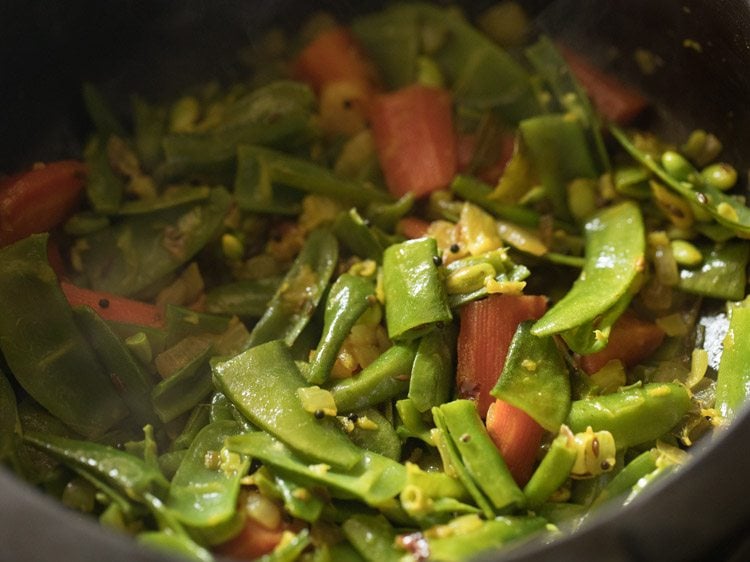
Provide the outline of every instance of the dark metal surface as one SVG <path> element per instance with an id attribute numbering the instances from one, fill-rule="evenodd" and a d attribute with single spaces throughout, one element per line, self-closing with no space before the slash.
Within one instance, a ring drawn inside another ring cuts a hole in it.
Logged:
<path id="1" fill-rule="evenodd" d="M 233 53 L 272 21 L 290 25 L 314 9 L 313 3 L 288 0 L 190 0 L 183 2 L 121 0 L 95 1 L 20 0 L 0 3 L 0 169 L 9 171 L 36 160 L 79 155 L 87 124 L 79 97 L 83 79 L 106 83 L 109 93 L 126 105 L 128 95 L 134 91 L 153 97 L 164 96 L 211 76 L 230 78 L 236 75 Z M 725 142 L 728 156 L 745 170 L 750 160 L 750 7 L 740 0 L 571 0 L 552 2 L 534 1 L 540 27 L 585 51 L 643 88 L 654 102 L 653 118 L 660 131 L 677 140 L 696 125 L 716 132 Z M 663 481 L 622 512 L 604 510 L 577 533 L 548 545 L 533 543 L 485 560 L 610 560 L 614 561 L 746 559 L 750 526 L 750 419 L 747 412 L 731 429 L 704 446 L 677 478 Z M 75 515 L 0 468 L 0 560 L 146 562 L 166 560 L 158 554 L 142 550 L 129 539 L 101 529 L 93 520 Z M 641 74 L 632 55 L 638 48 L 649 50 L 664 62 L 654 75 Z M 315 4 L 346 14 L 378 2 L 332 1 Z M 466 2 L 474 10 L 480 2 Z"/>

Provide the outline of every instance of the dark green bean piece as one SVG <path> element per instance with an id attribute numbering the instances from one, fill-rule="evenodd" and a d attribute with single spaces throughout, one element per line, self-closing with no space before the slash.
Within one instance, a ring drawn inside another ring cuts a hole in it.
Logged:
<path id="1" fill-rule="evenodd" d="M 384 401 L 400 395 L 406 392 L 409 386 L 409 379 L 416 352 L 415 345 L 411 344 L 396 344 L 383 353 L 371 364 L 355 375 L 337 382 L 328 388 L 331 393 L 340 412 L 349 412 L 377 405 Z"/>
<path id="2" fill-rule="evenodd" d="M 736 306 L 731 309 L 728 331 L 723 341 L 723 350 L 719 366 L 716 385 L 715 407 L 727 423 L 733 420 L 747 400 L 750 387 L 750 373 L 747 368 L 750 363 L 750 348 L 747 335 L 750 331 L 750 309 L 743 306 Z"/>
<path id="3" fill-rule="evenodd" d="M 586 93 L 577 81 L 564 59 L 547 36 L 542 36 L 537 42 L 526 49 L 524 53 L 538 74 L 547 82 L 555 96 L 560 109 L 574 115 L 582 124 L 589 138 L 595 152 L 599 173 L 609 168 L 609 157 L 600 131 L 601 127 L 600 120 L 593 108 Z"/>
<path id="4" fill-rule="evenodd" d="M 625 295 L 639 271 L 643 269 L 645 261 L 645 237 L 643 223 L 639 208 L 633 202 L 625 202 L 596 213 L 585 225 L 586 239 L 586 260 L 583 271 L 568 293 L 534 324 L 531 331 L 535 336 L 546 336 L 566 331 L 589 322 L 612 307 Z"/>
<path id="5" fill-rule="evenodd" d="M 167 304 L 165 315 L 165 328 L 167 332 L 166 346 L 171 347 L 181 340 L 190 336 L 202 337 L 208 334 L 219 335 L 227 331 L 231 320 L 225 316 L 197 312 L 191 309 Z"/>
<path id="6" fill-rule="evenodd" d="M 127 407 L 118 394 L 108 375 L 99 365 L 93 352 L 77 327 L 70 307 L 58 284 L 56 275 L 47 262 L 47 234 L 38 234 L 27 238 L 0 250 L 0 300 L 3 304 L 3 312 L 0 316 L 0 347 L 10 369 L 18 382 L 35 400 L 77 432 L 92 438 L 100 436 L 127 415 Z"/>
<path id="7" fill-rule="evenodd" d="M 345 521 L 341 527 L 344 535 L 364 559 L 373 562 L 397 562 L 402 559 L 403 553 L 395 548 L 396 531 L 385 517 L 381 515 L 354 515 Z"/>
<path id="8" fill-rule="evenodd" d="M 177 449 L 179 450 L 174 450 L 161 454 L 158 458 L 159 469 L 169 481 L 173 477 L 187 453 L 188 449 Z"/>
<path id="9" fill-rule="evenodd" d="M 548 431 L 557 432 L 568 414 L 571 401 L 571 390 L 567 365 L 555 341 L 551 336 L 537 337 L 531 334 L 532 321 L 526 321 L 519 325 L 511 342 L 502 372 L 491 393 L 495 398 L 499 398 L 524 411 Z"/>
<path id="10" fill-rule="evenodd" d="M 392 202 L 374 202 L 367 206 L 365 213 L 365 217 L 373 225 L 387 232 L 393 232 L 399 220 L 407 215 L 414 207 L 415 199 L 412 192 L 408 192 L 396 201 Z"/>
<path id="11" fill-rule="evenodd" d="M 211 344 L 207 343 L 202 347 L 196 349 L 196 354 L 184 366 L 154 387 L 151 393 L 151 399 L 155 412 L 161 420 L 166 423 L 189 411 L 208 396 L 213 389 L 210 366 L 208 361 L 213 352 Z"/>
<path id="12" fill-rule="evenodd" d="M 183 559 L 194 560 L 200 562 L 213 562 L 214 558 L 210 552 L 193 541 L 189 537 L 172 532 L 168 530 L 162 530 L 160 531 L 147 531 L 139 533 L 136 537 L 137 542 L 150 548 L 162 552 L 167 555 L 176 555 Z"/>
<path id="13" fill-rule="evenodd" d="M 369 226 L 360 215 L 356 208 L 348 210 L 339 214 L 334 223 L 332 228 L 334 233 L 342 244 L 343 244 L 355 255 L 364 258 L 373 260 L 378 264 L 382 263 L 382 259 L 384 247 L 380 240 L 373 231 L 373 227 Z"/>
<path id="14" fill-rule="evenodd" d="M 221 543 L 235 533 L 242 524 L 242 518 L 238 512 L 237 505 L 241 479 L 245 476 L 250 465 L 250 457 L 231 453 L 223 447 L 226 438 L 243 433 L 241 425 L 233 421 L 219 421 L 207 425 L 199 432 L 190 446 L 189 450 L 172 479 L 166 504 L 174 513 L 176 518 L 190 530 L 197 533 L 204 541 L 213 544 Z"/>
<path id="15" fill-rule="evenodd" d="M 320 517 L 325 506 L 326 501 L 310 489 L 298 484 L 294 480 L 282 477 L 277 474 L 273 474 L 273 480 L 274 488 L 283 500 L 285 509 L 290 515 L 311 523 L 317 521 Z M 257 478 L 257 471 L 253 476 Z"/>
<path id="16" fill-rule="evenodd" d="M 524 505 L 526 497 L 515 482 L 497 448 L 490 438 L 477 412 L 474 402 L 467 400 L 456 400 L 443 404 L 437 408 L 441 422 L 438 426 L 444 425 L 449 437 L 454 443 L 468 472 L 473 480 L 491 501 L 494 508 L 499 511 L 509 511 Z"/>
<path id="17" fill-rule="evenodd" d="M 100 444 L 33 432 L 25 432 L 23 437 L 24 441 L 53 456 L 83 475 L 89 474 L 131 500 L 146 503 L 148 494 L 163 494 L 170 485 L 159 471 L 134 455 Z"/>
<path id="18" fill-rule="evenodd" d="M 335 237 L 328 230 L 319 229 L 310 233 L 301 251 L 270 302 L 265 313 L 251 332 L 249 347 L 254 346 L 274 340 L 281 339 L 291 346 L 307 324 L 315 311 L 333 274 L 338 258 L 338 244 Z"/>
<path id="19" fill-rule="evenodd" d="M 123 200 L 125 188 L 125 181 L 115 173 L 110 164 L 106 146 L 106 139 L 98 136 L 93 136 L 88 142 L 84 151 L 84 156 L 87 167 L 86 194 L 91 205 L 97 213 L 110 214 L 117 212 Z"/>
<path id="20" fill-rule="evenodd" d="M 18 414 L 15 394 L 9 381 L 0 367 L 0 461 L 4 461 L 15 456 L 16 442 L 16 435 L 20 433 L 20 423 L 18 418 Z"/>
<path id="21" fill-rule="evenodd" d="M 747 241 L 732 241 L 710 247 L 699 247 L 704 258 L 700 266 L 696 268 L 681 268 L 678 288 L 683 291 L 708 297 L 734 301 L 743 299 L 745 295 L 747 280 L 746 270 L 750 253 L 750 247 Z"/>
<path id="22" fill-rule="evenodd" d="M 85 82 L 82 87 L 82 95 L 85 107 L 90 118 L 98 132 L 105 141 L 112 135 L 116 135 L 121 137 L 125 137 L 125 130 L 120 121 L 111 108 L 103 95 L 97 86 L 89 82 Z"/>
<path id="23" fill-rule="evenodd" d="M 287 200 L 276 200 L 277 183 L 304 193 L 326 196 L 339 201 L 348 202 L 358 205 L 366 205 L 370 203 L 391 201 L 391 196 L 385 191 L 370 186 L 362 182 L 346 179 L 336 175 L 328 169 L 307 160 L 259 146 L 242 145 L 238 150 L 238 173 L 234 188 L 236 200 L 242 209 L 259 212 L 269 212 L 289 204 Z"/>
<path id="24" fill-rule="evenodd" d="M 419 412 L 426 412 L 434 406 L 438 406 L 448 400 L 454 383 L 454 363 L 456 344 L 456 329 L 451 325 L 443 329 L 439 329 L 427 334 L 421 338 L 418 345 L 409 383 L 408 397 Z"/>
<path id="25" fill-rule="evenodd" d="M 423 413 L 418 410 L 411 399 L 408 398 L 396 401 L 396 408 L 398 415 L 399 423 L 396 428 L 397 433 L 404 441 L 406 438 L 413 437 L 419 439 L 428 445 L 433 446 L 434 444 L 430 435 L 430 431 L 424 418 Z"/>
<path id="26" fill-rule="evenodd" d="M 430 559 L 442 562 L 458 562 L 466 560 L 483 552 L 494 550 L 534 533 L 539 533 L 545 529 L 547 522 L 544 518 L 537 516 L 501 516 L 487 521 L 483 521 L 476 526 L 446 537 L 428 539 L 429 550 L 431 555 Z"/>
<path id="27" fill-rule="evenodd" d="M 231 169 L 240 145 L 254 144 L 290 148 L 298 146 L 312 138 L 313 132 L 312 115 L 316 101 L 314 93 L 306 84 L 289 81 L 280 81 L 263 86 L 245 96 L 225 112 L 228 117 L 219 125 L 209 130 L 186 133 L 172 133 L 163 138 L 165 162 L 156 174 L 164 178 L 200 176 L 216 177 Z"/>
<path id="28" fill-rule="evenodd" d="M 466 175 L 457 175 L 453 180 L 450 186 L 451 191 L 465 200 L 477 205 L 494 216 L 527 227 L 535 228 L 539 222 L 539 214 L 531 209 L 518 205 L 509 205 L 492 198 L 493 188 L 480 180 Z"/>
<path id="29" fill-rule="evenodd" d="M 371 306 L 371 302 L 375 299 L 375 287 L 373 281 L 362 277 L 350 274 L 342 274 L 333 284 L 328 294 L 325 307 L 323 332 L 314 357 L 311 361 L 307 378 L 310 384 L 321 384 L 327 381 L 342 344 L 361 315 Z"/>
<path id="30" fill-rule="evenodd" d="M 529 156 L 553 206 L 556 218 L 569 219 L 570 215 L 567 203 L 567 183 L 575 179 L 582 178 L 598 178 L 598 173 L 589 144 L 586 138 L 586 132 L 580 122 L 562 114 L 545 114 L 522 121 L 519 125 L 519 132 L 528 150 Z"/>
<path id="31" fill-rule="evenodd" d="M 167 129 L 167 110 L 163 107 L 150 104 L 140 96 L 136 95 L 131 98 L 134 132 L 134 146 L 142 167 L 147 170 L 153 170 L 161 160 L 163 156 L 162 139 Z"/>
<path id="32" fill-rule="evenodd" d="M 595 353 L 605 348 L 613 325 L 630 304 L 633 296 L 627 291 L 611 308 L 592 320 L 562 333 L 562 337 L 571 350 L 582 355 Z"/>
<path id="33" fill-rule="evenodd" d="M 573 401 L 566 423 L 574 433 L 584 432 L 589 425 L 596 431 L 609 431 L 614 438 L 618 450 L 657 439 L 674 427 L 692 406 L 689 392 L 683 385 L 676 383 L 649 383 L 644 385 L 625 388 L 611 394 Z"/>
<path id="34" fill-rule="evenodd" d="M 297 396 L 297 389 L 306 385 L 287 347 L 281 341 L 273 341 L 250 349 L 228 360 L 215 363 L 213 367 L 214 378 L 219 389 L 253 424 L 267 431 L 304 456 L 339 468 L 352 468 L 362 459 L 362 452 L 348 440 L 340 430 L 326 420 L 317 420 L 303 408 Z"/>
<path id="35" fill-rule="evenodd" d="M 120 205 L 116 213 L 117 215 L 122 216 L 145 214 L 153 213 L 191 203 L 198 203 L 204 201 L 210 197 L 212 187 L 204 186 L 181 186 L 179 190 L 176 190 L 152 199 L 143 199 L 127 201 Z"/>
<path id="36" fill-rule="evenodd" d="M 154 384 L 152 376 L 132 354 L 110 327 L 94 310 L 87 306 L 74 309 L 75 321 L 95 352 L 99 360 L 108 373 L 117 390 L 139 426 L 156 423 L 157 417 L 151 404 L 150 397 Z"/>
<path id="37" fill-rule="evenodd" d="M 198 433 L 207 425 L 215 420 L 210 419 L 211 411 L 212 406 L 207 404 L 198 404 L 191 412 L 180 433 L 172 442 L 170 448 L 172 450 L 188 449 Z"/>
<path id="38" fill-rule="evenodd" d="M 281 283 L 281 278 L 275 276 L 256 280 L 243 280 L 218 286 L 206 291 L 206 311 L 213 314 L 237 315 L 242 317 L 259 318 L 266 312 L 268 305 Z"/>
<path id="39" fill-rule="evenodd" d="M 318 465 L 311 465 L 309 460 L 297 457 L 288 447 L 265 432 L 255 432 L 229 438 L 226 443 L 228 448 L 239 453 L 248 454 L 270 466 L 281 475 L 294 480 L 303 485 L 320 486 L 327 487 L 332 497 L 348 499 L 359 499 L 372 506 L 379 507 L 399 494 L 407 480 L 404 465 L 370 451 L 364 451 L 361 460 L 350 469 L 344 470 Z"/>
<path id="40" fill-rule="evenodd" d="M 401 460 L 401 441 L 392 424 L 377 410 L 373 408 L 369 408 L 355 412 L 356 420 L 353 415 L 349 420 L 354 427 L 349 434 L 350 439 L 363 449 L 377 453 L 383 456 L 397 461 Z M 373 427 L 369 425 L 374 424 L 378 427 Z"/>
<path id="41" fill-rule="evenodd" d="M 394 340 L 412 340 L 435 328 L 436 325 L 448 323 L 453 319 L 448 303 L 446 290 L 434 260 L 437 255 L 437 244 L 434 238 L 421 238 L 393 245 L 387 248 L 384 254 L 383 269 L 383 279 L 386 319 L 389 337 Z"/>
<path id="42" fill-rule="evenodd" d="M 539 465 L 535 470 L 523 491 L 530 509 L 534 509 L 543 503 L 557 490 L 562 486 L 569 477 L 577 456 L 577 448 L 573 435 L 567 428 L 563 428 L 560 433 L 552 442 L 547 452 Z"/>
<path id="43" fill-rule="evenodd" d="M 615 475 L 600 493 L 591 505 L 591 509 L 594 509 L 602 504 L 615 498 L 620 497 L 627 492 L 632 489 L 639 480 L 656 469 L 658 453 L 656 449 L 650 449 L 642 453 L 632 460 L 621 470 Z"/>
<path id="44" fill-rule="evenodd" d="M 88 248 L 82 255 L 83 267 L 92 289 L 128 296 L 135 294 L 149 287 L 187 262 L 210 241 L 221 227 L 230 205 L 230 196 L 223 188 L 215 188 L 204 204 L 183 206 L 148 215 L 137 215 L 129 217 L 118 224 L 83 238 Z"/>

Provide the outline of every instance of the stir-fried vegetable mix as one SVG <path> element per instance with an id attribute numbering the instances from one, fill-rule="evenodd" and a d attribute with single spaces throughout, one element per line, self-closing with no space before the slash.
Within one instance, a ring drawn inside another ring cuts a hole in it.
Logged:
<path id="1" fill-rule="evenodd" d="M 255 69 L 243 84 L 200 86 L 169 102 L 134 98 L 128 117 L 115 113 L 97 86 L 82 89 L 94 130 L 79 158 L 37 165 L 0 182 L 0 461 L 68 506 L 153 546 L 205 561 L 215 554 L 272 561 L 462 560 L 528 536 L 574 528 L 602 504 L 627 504 L 665 474 L 679 471 L 693 443 L 735 418 L 750 387 L 750 310 L 745 304 L 750 210 L 733 191 L 738 173 L 720 159 L 721 141 L 703 130 L 669 142 L 631 124 L 647 105 L 644 97 L 546 36 L 534 35 L 518 5 L 505 1 L 483 13 L 475 26 L 455 9 L 419 3 L 396 4 L 345 23 L 317 15 L 298 36 L 273 30 L 243 56 Z M 723 309 L 723 352 L 708 355 L 700 313 L 707 307 Z"/>

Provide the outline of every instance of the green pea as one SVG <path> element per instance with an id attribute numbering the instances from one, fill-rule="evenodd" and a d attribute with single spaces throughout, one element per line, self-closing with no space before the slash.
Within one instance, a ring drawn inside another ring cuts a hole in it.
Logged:
<path id="1" fill-rule="evenodd" d="M 703 260 L 703 256 L 699 249 L 689 242 L 677 239 L 670 242 L 670 244 L 673 256 L 677 264 L 690 267 L 699 265 Z"/>
<path id="2" fill-rule="evenodd" d="M 703 169 L 700 174 L 703 181 L 708 185 L 723 191 L 730 189 L 737 183 L 737 171 L 733 166 L 727 163 L 715 163 Z"/>

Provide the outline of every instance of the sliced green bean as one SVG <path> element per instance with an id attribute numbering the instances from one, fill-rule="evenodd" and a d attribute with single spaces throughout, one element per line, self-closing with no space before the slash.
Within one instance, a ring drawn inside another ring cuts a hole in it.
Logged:
<path id="1" fill-rule="evenodd" d="M 420 339 L 413 365 L 409 386 L 408 396 L 418 411 L 425 412 L 447 401 L 452 389 L 454 374 L 454 362 L 456 343 L 456 332 L 452 325 L 443 329 L 439 329 L 427 334 Z"/>
<path id="2" fill-rule="evenodd" d="M 644 385 L 625 388 L 614 393 L 573 401 L 566 423 L 575 434 L 586 430 L 590 425 L 594 431 L 609 431 L 614 438 L 618 450 L 657 439 L 673 428 L 688 411 L 691 405 L 690 393 L 683 385 L 676 383 L 649 383 Z"/>
<path id="3" fill-rule="evenodd" d="M 208 423 L 214 420 L 210 420 L 211 406 L 207 404 L 198 404 L 191 412 L 180 433 L 172 441 L 170 449 L 175 450 L 187 449 L 194 440 L 196 436 Z"/>
<path id="4" fill-rule="evenodd" d="M 379 264 L 382 262 L 384 247 L 380 239 L 373 231 L 373 227 L 369 226 L 361 216 L 355 207 L 347 211 L 340 213 L 336 219 L 333 226 L 333 231 L 341 243 L 345 245 L 353 254 L 366 259 L 371 259 Z"/>
<path id="5" fill-rule="evenodd" d="M 241 456 L 224 449 L 224 442 L 227 437 L 242 434 L 242 427 L 235 421 L 221 421 L 207 425 L 197 434 L 171 482 L 166 505 L 173 511 L 178 520 L 190 529 L 197 531 L 202 538 L 211 544 L 217 543 L 227 539 L 227 531 L 237 530 L 237 523 L 242 524 L 242 518 L 238 517 L 237 504 L 241 478 L 245 476 L 250 465 L 250 459 L 246 456 Z"/>
<path id="6" fill-rule="evenodd" d="M 222 225 L 230 204 L 230 196 L 223 188 L 213 189 L 208 200 L 204 204 L 182 206 L 147 215 L 134 215 L 113 226 L 83 238 L 87 248 L 82 254 L 83 267 L 91 287 L 96 290 L 129 296 L 149 287 L 190 260 L 216 233 Z"/>
<path id="7" fill-rule="evenodd" d="M 372 506 L 379 506 L 398 495 L 406 482 L 406 472 L 402 464 L 372 452 L 364 451 L 361 460 L 347 471 L 320 465 L 311 465 L 308 460 L 297 457 L 288 447 L 265 432 L 255 432 L 229 438 L 226 443 L 228 448 L 239 453 L 248 454 L 271 466 L 283 476 L 293 479 L 303 485 L 317 486 L 322 485 L 327 487 L 333 497 L 349 499 L 357 498 Z"/>
<path id="8" fill-rule="evenodd" d="M 742 407 L 747 400 L 750 387 L 750 348 L 746 334 L 750 333 L 750 308 L 743 306 L 736 306 L 731 309 L 729 327 L 723 342 L 723 350 L 717 375 L 715 407 L 727 423 L 735 418 Z"/>
<path id="9" fill-rule="evenodd" d="M 207 341 L 205 346 L 196 349 L 196 354 L 182 367 L 154 387 L 151 393 L 151 401 L 158 417 L 166 423 L 191 410 L 211 393 L 213 386 L 211 378 L 211 371 L 208 361 L 213 352 L 211 344 Z"/>
<path id="10" fill-rule="evenodd" d="M 373 408 L 368 408 L 354 413 L 358 417 L 349 419 L 354 426 L 348 437 L 356 444 L 366 450 L 371 451 L 396 461 L 400 461 L 402 448 L 400 439 L 392 424 L 377 410 Z"/>
<path id="11" fill-rule="evenodd" d="M 166 108 L 150 104 L 140 96 L 135 95 L 131 98 L 134 132 L 134 146 L 141 164 L 145 170 L 153 170 L 163 157 L 162 139 L 167 129 L 167 113 Z"/>
<path id="12" fill-rule="evenodd" d="M 571 350 L 582 355 L 586 355 L 598 352 L 607 346 L 612 327 L 617 320 L 627 309 L 632 299 L 633 295 L 628 292 L 606 311 L 592 320 L 566 331 L 561 334 L 565 342 Z"/>
<path id="13" fill-rule="evenodd" d="M 493 197 L 493 188 L 478 179 L 468 176 L 459 174 L 453 180 L 450 186 L 451 191 L 465 200 L 475 204 L 497 217 L 527 227 L 535 228 L 539 222 L 539 215 L 531 209 L 518 205 L 507 204 Z"/>
<path id="14" fill-rule="evenodd" d="M 147 531 L 139 533 L 136 537 L 137 542 L 150 548 L 168 554 L 173 554 L 182 558 L 199 562 L 213 562 L 214 558 L 210 552 L 193 541 L 189 537 L 166 530 L 158 531 Z"/>
<path id="15" fill-rule="evenodd" d="M 437 244 L 434 238 L 422 238 L 393 245 L 387 248 L 384 254 L 383 274 L 386 320 L 389 337 L 395 340 L 412 340 L 435 328 L 436 324 L 444 324 L 452 321 L 452 314 L 448 304 L 446 291 L 434 259 L 437 254 Z"/>
<path id="16" fill-rule="evenodd" d="M 324 321 L 323 332 L 310 366 L 307 378 L 310 384 L 321 384 L 327 381 L 342 344 L 361 315 L 371 306 L 371 302 L 375 299 L 375 287 L 373 281 L 362 277 L 350 274 L 342 274 L 333 284 L 328 294 L 324 312 Z"/>
<path id="17" fill-rule="evenodd" d="M 395 546 L 396 531 L 383 515 L 355 515 L 344 521 L 341 527 L 344 535 L 364 559 L 373 562 L 397 562 L 401 559 L 403 554 Z"/>
<path id="18" fill-rule="evenodd" d="M 683 291 L 708 297 L 735 301 L 740 300 L 745 296 L 747 280 L 746 270 L 750 253 L 750 246 L 747 241 L 731 241 L 711 247 L 701 247 L 701 252 L 704 257 L 699 267 L 695 268 L 681 268 L 678 286 Z"/>
<path id="19" fill-rule="evenodd" d="M 87 197 L 93 209 L 99 213 L 110 214 L 117 212 L 124 197 L 125 185 L 124 180 L 116 175 L 110 164 L 106 147 L 106 139 L 94 135 L 89 141 L 84 151 L 84 156 L 88 170 L 86 185 L 86 191 Z"/>
<path id="20" fill-rule="evenodd" d="M 19 383 L 35 400 L 77 432 L 92 438 L 100 436 L 128 414 L 127 407 L 116 391 L 109 376 L 100 366 L 93 352 L 76 325 L 71 309 L 57 282 L 57 276 L 47 262 L 47 234 L 38 234 L 27 238 L 0 250 L 0 299 L 4 308 L 0 318 L 0 347 L 11 372 Z"/>
<path id="21" fill-rule="evenodd" d="M 362 451 L 354 446 L 339 429 L 323 420 L 317 420 L 303 408 L 297 396 L 297 389 L 306 385 L 287 347 L 281 341 L 274 341 L 250 349 L 225 361 L 218 362 L 213 365 L 214 378 L 218 387 L 240 411 L 247 418 L 255 425 L 271 433 L 300 454 L 335 467 L 352 468 L 362 459 Z"/>
<path id="22" fill-rule="evenodd" d="M 548 431 L 557 432 L 568 414 L 571 401 L 571 390 L 567 365 L 554 339 L 550 336 L 537 337 L 531 334 L 531 320 L 519 325 L 511 342 L 502 372 L 491 393 L 495 398 L 499 398 L 522 410 Z"/>
<path id="23" fill-rule="evenodd" d="M 585 225 L 586 239 L 586 261 L 582 272 L 569 292 L 539 320 L 533 326 L 531 332 L 537 336 L 547 336 L 575 328 L 589 322 L 612 307 L 625 295 L 639 271 L 643 269 L 645 262 L 645 238 L 643 222 L 639 208 L 633 202 L 624 202 L 612 207 L 607 208 L 593 216 Z"/>
<path id="24" fill-rule="evenodd" d="M 141 427 L 147 424 L 154 424 L 157 418 L 150 401 L 150 397 L 154 384 L 153 378 L 142 365 L 131 353 L 122 341 L 99 315 L 88 306 L 74 309 L 75 320 L 92 347 L 101 363 L 114 383 L 115 387 L 137 422 Z"/>
<path id="25" fill-rule="evenodd" d="M 285 508 L 293 517 L 297 517 L 305 521 L 314 522 L 319 519 L 325 506 L 325 501 L 308 488 L 298 484 L 294 480 L 282 477 L 277 474 L 273 474 L 273 481 L 276 489 L 283 499 Z"/>
<path id="26" fill-rule="evenodd" d="M 503 516 L 480 522 L 470 528 L 446 537 L 427 539 L 432 560 L 443 562 L 459 562 L 480 554 L 494 550 L 527 536 L 543 531 L 548 523 L 544 518 L 538 516 Z"/>
<path id="27" fill-rule="evenodd" d="M 235 315 L 244 317 L 259 318 L 263 316 L 271 300 L 281 284 L 281 278 L 276 276 L 255 280 L 243 280 L 218 286 L 206 292 L 206 311 L 213 314 Z"/>
<path id="28" fill-rule="evenodd" d="M 234 186 L 236 199 L 241 208 L 251 211 L 262 212 L 272 212 L 288 204 L 288 197 L 280 200 L 277 196 L 277 184 L 293 188 L 304 193 L 326 196 L 336 200 L 361 205 L 377 202 L 391 201 L 391 197 L 387 192 L 372 187 L 364 183 L 339 177 L 329 170 L 307 160 L 259 146 L 242 145 L 238 150 L 238 160 L 239 172 Z"/>
<path id="29" fill-rule="evenodd" d="M 332 276 L 338 259 L 338 243 L 329 230 L 319 229 L 310 233 L 294 263 L 271 300 L 265 313 L 251 332 L 249 346 L 254 346 L 274 340 L 281 339 L 291 346 L 307 324 L 315 311 Z"/>
<path id="30" fill-rule="evenodd" d="M 597 497 L 592 504 L 591 508 L 594 509 L 606 502 L 621 496 L 633 488 L 640 479 L 653 471 L 657 468 L 657 459 L 658 453 L 656 449 L 650 449 L 642 453 L 632 460 L 621 470 L 614 476 Z"/>
<path id="31" fill-rule="evenodd" d="M 198 203 L 204 201 L 210 197 L 212 187 L 204 186 L 181 186 L 180 189 L 160 196 L 152 199 L 144 199 L 128 201 L 124 202 L 117 210 L 116 214 L 122 216 L 145 214 L 153 213 L 191 203 Z"/>
<path id="32" fill-rule="evenodd" d="M 434 446 L 430 433 L 430 429 L 425 421 L 423 413 L 419 411 L 414 403 L 411 399 L 408 398 L 396 401 L 396 408 L 400 422 L 396 429 L 399 436 L 404 439 L 411 437 L 419 439 L 428 445 Z"/>
<path id="33" fill-rule="evenodd" d="M 340 412 L 349 412 L 377 405 L 384 401 L 405 393 L 409 387 L 409 379 L 416 352 L 416 346 L 412 344 L 396 344 L 380 355 L 374 362 L 358 373 L 350 377 L 337 382 L 329 387 L 331 393 Z"/>
<path id="34" fill-rule="evenodd" d="M 490 438 L 477 412 L 474 402 L 467 400 L 457 400 L 443 404 L 436 409 L 439 413 L 435 420 L 438 427 L 444 426 L 448 436 L 455 445 L 463 463 L 472 479 L 491 501 L 493 508 L 501 512 L 507 512 L 524 505 L 525 497 L 513 478 L 499 451 Z"/>
<path id="35" fill-rule="evenodd" d="M 534 472 L 523 490 L 529 508 L 534 509 L 542 504 L 556 491 L 562 486 L 569 477 L 577 455 L 577 449 L 573 434 L 565 427 L 556 438 L 552 441 L 548 450 L 541 462 Z"/>

